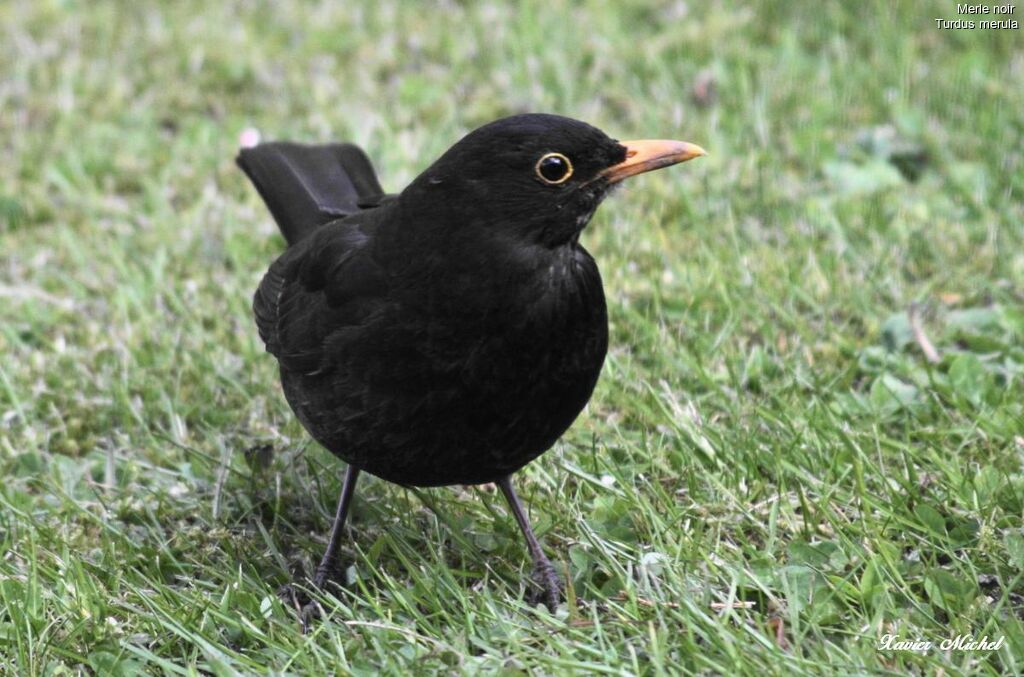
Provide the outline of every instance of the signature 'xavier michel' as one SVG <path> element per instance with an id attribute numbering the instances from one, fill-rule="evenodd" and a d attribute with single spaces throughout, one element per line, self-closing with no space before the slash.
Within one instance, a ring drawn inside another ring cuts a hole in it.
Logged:
<path id="1" fill-rule="evenodd" d="M 313 582 L 320 587 L 331 576 L 353 490 L 361 470 L 402 485 L 425 486 L 495 482 L 501 488 L 526 539 L 544 602 L 552 609 L 561 597 L 558 578 L 533 533 L 510 481 L 513 473 L 550 448 L 582 411 L 598 379 L 608 345 L 606 302 L 596 262 L 579 243 L 580 233 L 613 185 L 630 176 L 704 155 L 697 145 L 665 140 L 617 141 L 586 123 L 554 115 L 532 114 L 507 117 L 479 128 L 454 145 L 398 195 L 385 195 L 365 154 L 349 143 L 322 146 L 270 143 L 242 150 L 237 160 L 268 206 L 290 246 L 269 268 L 254 297 L 254 309 L 260 335 L 279 363 L 284 395 L 309 434 L 348 465 L 327 549 Z"/>

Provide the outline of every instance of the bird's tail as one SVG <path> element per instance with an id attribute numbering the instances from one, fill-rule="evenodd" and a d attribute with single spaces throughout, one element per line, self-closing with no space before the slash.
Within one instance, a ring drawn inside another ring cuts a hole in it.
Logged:
<path id="1" fill-rule="evenodd" d="M 369 202 L 383 193 L 371 163 L 365 153 L 353 144 L 306 145 L 287 142 L 273 142 L 242 149 L 235 161 L 253 183 L 272 214 L 289 245 L 293 245 L 325 223 L 359 211 L 363 203 Z"/>

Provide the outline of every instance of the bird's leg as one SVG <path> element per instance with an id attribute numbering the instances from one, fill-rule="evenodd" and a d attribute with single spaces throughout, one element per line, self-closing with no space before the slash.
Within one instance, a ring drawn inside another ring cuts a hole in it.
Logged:
<path id="1" fill-rule="evenodd" d="M 524 536 L 533 562 L 533 580 L 542 589 L 542 599 L 549 610 L 554 613 L 562 597 L 562 586 L 554 567 L 545 554 L 531 527 L 522 505 L 512 486 L 510 475 L 498 480 L 497 484 L 505 497 Z"/>
<path id="2" fill-rule="evenodd" d="M 347 469 L 337 506 L 336 513 L 325 552 L 316 570 L 313 582 L 317 588 L 321 588 L 335 576 L 337 563 L 336 558 L 343 536 L 344 528 L 357 480 L 360 473 L 359 469 L 349 465 Z"/>
<path id="3" fill-rule="evenodd" d="M 344 527 L 360 470 L 350 465 L 347 469 L 337 506 L 335 519 L 330 532 L 327 548 L 316 570 L 312 583 L 315 588 L 323 590 L 326 584 L 334 580 L 336 573 L 336 560 L 343 534 Z M 319 606 L 304 591 L 298 590 L 294 584 L 284 586 L 278 594 L 295 605 L 298 610 L 304 633 L 308 629 L 312 620 L 320 615 Z"/>

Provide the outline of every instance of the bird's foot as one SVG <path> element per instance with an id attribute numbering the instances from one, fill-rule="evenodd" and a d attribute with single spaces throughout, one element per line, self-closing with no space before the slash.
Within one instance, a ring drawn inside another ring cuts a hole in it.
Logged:
<path id="1" fill-rule="evenodd" d="M 308 632 L 312 623 L 323 616 L 323 608 L 319 601 L 310 595 L 310 590 L 322 592 L 339 592 L 342 586 L 341 574 L 337 571 L 319 566 L 311 582 L 307 580 L 305 584 L 294 582 L 283 585 L 277 591 L 278 596 L 283 602 L 296 610 L 304 633 Z"/>
<path id="2" fill-rule="evenodd" d="M 544 603 L 549 611 L 554 614 L 559 604 L 563 599 L 563 587 L 560 579 L 554 567 L 549 560 L 543 560 L 535 561 L 531 578 L 535 588 L 527 595 L 527 601 L 534 605 L 540 602 Z"/>

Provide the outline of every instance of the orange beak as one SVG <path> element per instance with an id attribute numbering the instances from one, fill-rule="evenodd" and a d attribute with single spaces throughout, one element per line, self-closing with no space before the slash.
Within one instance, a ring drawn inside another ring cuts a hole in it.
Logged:
<path id="1" fill-rule="evenodd" d="M 692 143 L 670 140 L 631 140 L 619 142 L 627 149 L 625 160 L 602 171 L 599 175 L 610 183 L 616 183 L 631 176 L 681 163 L 708 154 L 703 148 Z"/>

